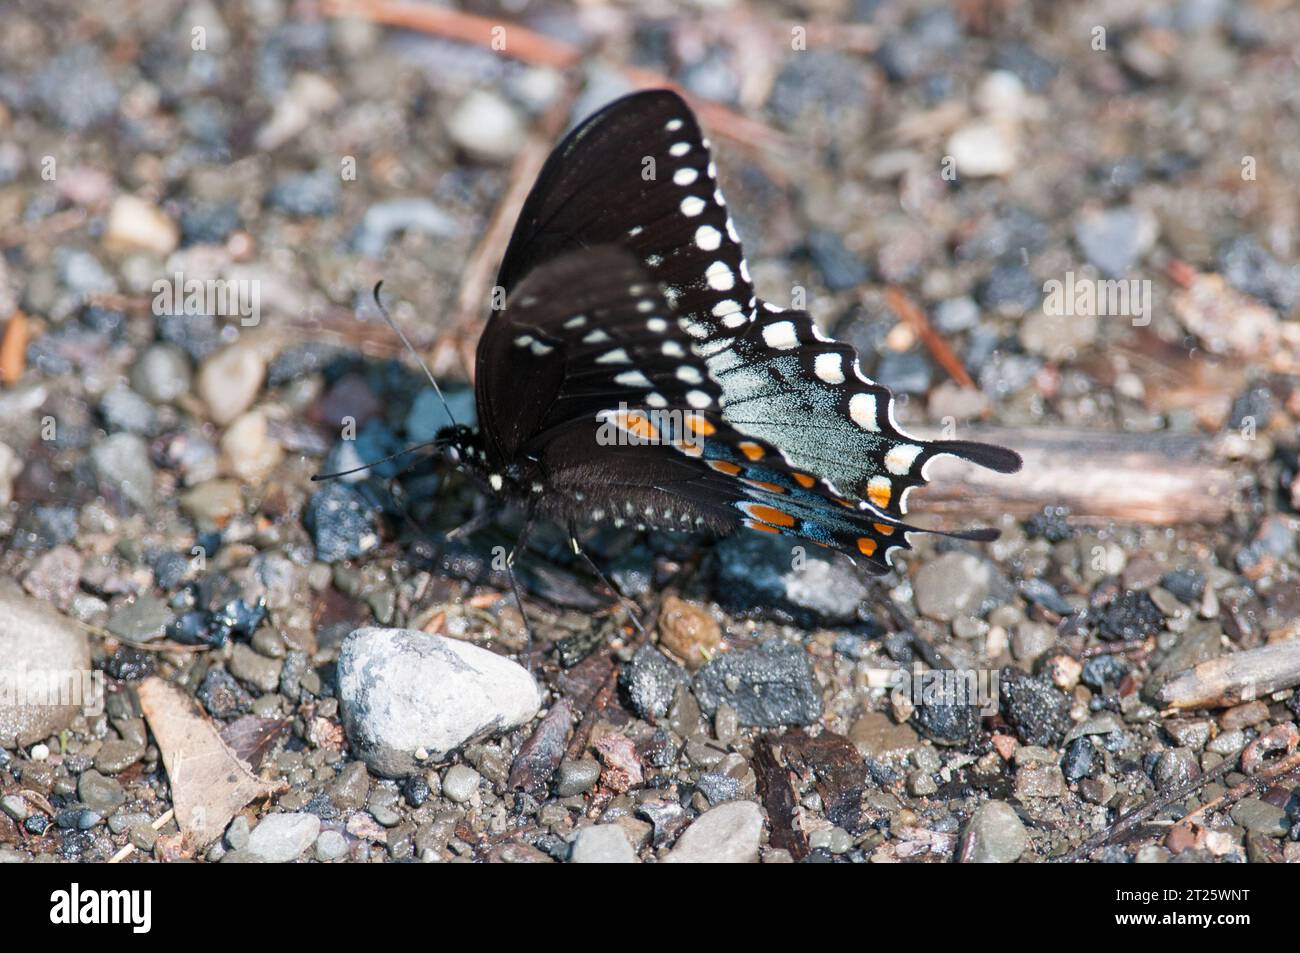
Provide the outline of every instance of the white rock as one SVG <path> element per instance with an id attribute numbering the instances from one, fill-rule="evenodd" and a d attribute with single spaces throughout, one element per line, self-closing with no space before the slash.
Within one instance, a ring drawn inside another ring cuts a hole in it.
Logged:
<path id="1" fill-rule="evenodd" d="M 284 96 L 280 98 L 271 117 L 257 132 L 255 142 L 257 149 L 264 152 L 272 151 L 298 135 L 321 116 L 335 109 L 342 100 L 336 89 L 324 78 L 316 74 L 303 72 L 295 76 Z"/>
<path id="2" fill-rule="evenodd" d="M 574 838 L 571 849 L 570 863 L 637 863 L 637 857 L 622 827 L 612 823 L 587 826 L 578 831 Z"/>
<path id="3" fill-rule="evenodd" d="M 13 481 L 19 474 L 23 467 L 23 462 L 9 445 L 0 440 L 0 507 L 7 506 L 12 500 Z"/>
<path id="4" fill-rule="evenodd" d="M 68 728 L 80 712 L 91 713 L 104 702 L 91 677 L 89 644 L 84 631 L 44 603 L 25 594 L 16 583 L 8 579 L 0 579 L 0 681 L 0 694 L 0 747 L 11 748 L 28 745 Z M 74 687 L 81 692 L 84 705 L 46 704 L 47 701 L 77 701 L 71 691 Z M 39 678 L 46 689 L 52 676 L 59 680 L 55 693 L 42 693 L 35 680 Z M 19 698 L 32 704 L 12 705 L 4 702 Z"/>
<path id="5" fill-rule="evenodd" d="M 684 831 L 664 863 L 757 863 L 764 815 L 758 805 L 749 801 L 730 801 L 717 806 L 704 813 Z"/>
<path id="6" fill-rule="evenodd" d="M 505 161 L 514 156 L 522 144 L 525 130 L 519 116 L 505 101 L 485 91 L 476 90 L 469 93 L 457 106 L 446 123 L 448 136 L 458 147 L 475 156 L 491 161 Z"/>
<path id="7" fill-rule="evenodd" d="M 439 761 L 465 744 L 525 724 L 537 714 L 543 698 L 533 677 L 517 663 L 469 643 L 413 630 L 366 627 L 353 631 L 343 643 L 337 665 L 340 714 L 354 750 L 376 774 L 393 777 L 406 776 L 423 768 L 415 753 L 422 748 L 429 758 Z"/>
<path id="8" fill-rule="evenodd" d="M 265 362 L 257 351 L 245 345 L 236 344 L 208 358 L 199 373 L 197 384 L 198 394 L 208 407 L 209 414 L 216 424 L 224 426 L 232 422 L 251 406 L 260 390 L 266 371 Z"/>
<path id="9" fill-rule="evenodd" d="M 259 483 L 270 474 L 283 458 L 283 449 L 270 435 L 266 415 L 259 410 L 252 410 L 235 419 L 227 429 L 220 442 L 224 467 L 228 473 L 247 483 Z"/>
<path id="10" fill-rule="evenodd" d="M 986 177 L 1006 175 L 1015 170 L 1017 153 L 1014 131 L 1004 124 L 978 121 L 967 124 L 955 131 L 948 140 L 946 152 L 953 157 L 958 174 L 971 177 Z"/>
<path id="11" fill-rule="evenodd" d="M 166 214 L 150 203 L 133 195 L 123 194 L 116 199 L 110 210 L 103 240 L 104 248 L 117 253 L 143 251 L 165 256 L 171 253 L 179 244 L 179 228 Z"/>
<path id="12" fill-rule="evenodd" d="M 296 859 L 314 844 L 320 832 L 320 818 L 312 813 L 280 813 L 268 815 L 253 830 L 243 851 L 247 859 L 271 863 L 285 863 Z"/>

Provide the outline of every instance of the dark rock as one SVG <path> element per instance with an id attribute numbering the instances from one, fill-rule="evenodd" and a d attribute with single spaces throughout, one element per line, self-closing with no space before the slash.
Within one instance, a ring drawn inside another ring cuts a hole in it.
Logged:
<path id="1" fill-rule="evenodd" d="M 742 613 L 759 614 L 808 628 L 837 626 L 870 619 L 868 600 L 870 591 L 861 573 L 847 560 L 828 558 L 812 547 L 768 534 L 742 533 L 724 539 L 714 549 L 713 589 L 715 597 L 725 608 Z"/>
<path id="2" fill-rule="evenodd" d="M 350 485 L 339 481 L 332 481 L 310 498 L 305 508 L 304 523 L 312 535 L 318 560 L 333 563 L 358 558 L 377 547 L 380 541 L 374 526 L 374 511 L 362 495 Z"/>
<path id="3" fill-rule="evenodd" d="M 315 172 L 294 174 L 280 179 L 268 192 L 266 200 L 268 206 L 293 216 L 302 217 L 314 216 L 327 217 L 336 213 L 339 196 L 339 176 L 325 167 Z"/>
<path id="4" fill-rule="evenodd" d="M 697 782 L 697 789 L 706 796 L 711 806 L 727 801 L 733 800 L 740 796 L 740 783 L 738 779 L 725 774 L 710 772 L 701 774 Z"/>
<path id="5" fill-rule="evenodd" d="M 93 46 L 87 44 L 71 47 L 49 62 L 33 80 L 32 91 L 49 116 L 70 131 L 80 132 L 113 118 L 117 110 L 119 99 L 118 88 L 101 53 Z"/>
<path id="6" fill-rule="evenodd" d="M 866 264 L 845 246 L 840 236 L 824 229 L 814 229 L 809 232 L 807 240 L 808 255 L 821 273 L 823 281 L 832 292 L 853 288 L 869 280 L 870 272 Z"/>
<path id="7" fill-rule="evenodd" d="M 1277 261 L 1250 236 L 1240 236 L 1226 243 L 1219 249 L 1218 260 L 1219 270 L 1233 287 L 1268 303 L 1285 313 L 1291 310 L 1300 300 L 1300 268 Z"/>
<path id="8" fill-rule="evenodd" d="M 1161 627 L 1165 618 L 1147 592 L 1125 591 L 1113 600 L 1102 610 L 1099 620 L 1099 637 L 1109 641 L 1138 639 L 1155 634 Z"/>
<path id="9" fill-rule="evenodd" d="M 701 707 L 710 716 L 724 703 L 736 709 L 740 724 L 765 727 L 815 723 L 822 714 L 821 693 L 814 679 L 807 657 L 800 647 L 772 639 L 753 649 L 723 653 L 704 666 L 696 676 L 693 686 Z"/>
<path id="10" fill-rule="evenodd" d="M 1205 590 L 1206 580 L 1204 575 L 1194 570 L 1183 569 L 1169 572 L 1162 577 L 1161 586 L 1176 598 L 1185 604 L 1194 605 L 1200 600 Z"/>
<path id="11" fill-rule="evenodd" d="M 1060 616 L 1067 616 L 1072 614 L 1074 610 L 1070 604 L 1052 585 L 1037 577 L 1021 581 L 1020 591 L 1029 601 L 1046 609 Z"/>
<path id="12" fill-rule="evenodd" d="M 211 716 L 220 719 L 229 719 L 247 713 L 252 709 L 253 698 L 225 668 L 213 668 L 208 671 L 196 695 L 198 699 Z"/>
<path id="13" fill-rule="evenodd" d="M 1106 692 L 1116 689 L 1130 669 L 1129 663 L 1122 657 L 1112 654 L 1098 654 L 1084 661 L 1081 677 L 1082 683 L 1098 692 Z"/>
<path id="14" fill-rule="evenodd" d="M 105 663 L 104 672 L 111 677 L 123 681 L 136 681 L 153 673 L 155 667 L 156 655 L 128 645 L 121 645 Z"/>
<path id="15" fill-rule="evenodd" d="M 182 241 L 183 245 L 200 244 L 223 244 L 229 235 L 240 228 L 242 224 L 237 205 L 228 202 L 222 203 L 192 201 L 186 203 L 181 214 L 181 225 Z"/>
<path id="16" fill-rule="evenodd" d="M 1002 715 L 1024 744 L 1054 748 L 1058 746 L 1071 725 L 1069 699 L 1044 678 L 1026 675 L 1008 666 L 1000 671 Z"/>
<path id="17" fill-rule="evenodd" d="M 997 264 L 977 289 L 977 299 L 984 307 L 1009 316 L 1018 316 L 1037 309 L 1042 299 L 1041 284 L 1025 266 L 1018 262 Z"/>
<path id="18" fill-rule="evenodd" d="M 678 685 L 689 684 L 690 679 L 686 671 L 673 662 L 651 645 L 644 645 L 637 652 L 630 663 L 624 668 L 620 676 L 620 685 L 632 706 L 640 717 L 652 723 L 657 722 L 667 714 Z"/>
<path id="19" fill-rule="evenodd" d="M 1062 770 L 1067 781 L 1076 781 L 1092 774 L 1098 766 L 1097 753 L 1090 737 L 1084 736 L 1076 739 L 1068 745 L 1062 764 Z"/>

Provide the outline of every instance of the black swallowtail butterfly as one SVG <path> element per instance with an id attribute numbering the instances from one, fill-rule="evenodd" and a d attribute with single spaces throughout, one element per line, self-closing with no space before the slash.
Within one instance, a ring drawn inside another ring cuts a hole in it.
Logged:
<path id="1" fill-rule="evenodd" d="M 924 481 L 927 462 L 948 453 L 1005 473 L 1020 468 L 1017 453 L 966 440 L 928 442 L 905 434 L 893 420 L 891 392 L 861 374 L 853 347 L 823 337 L 807 312 L 782 309 L 758 299 L 703 136 L 687 104 L 673 92 L 655 89 L 621 98 L 579 124 L 551 154 L 522 210 L 497 280 L 506 295 L 504 308 L 491 315 L 478 346 L 475 383 L 479 428 L 453 427 L 438 436 L 450 457 L 500 497 L 523 501 L 530 516 L 570 526 L 597 524 L 724 533 L 745 527 L 816 543 L 859 559 L 873 572 L 885 572 L 892 549 L 907 548 L 906 497 Z M 987 541 L 997 532 L 974 529 L 954 536 Z"/>

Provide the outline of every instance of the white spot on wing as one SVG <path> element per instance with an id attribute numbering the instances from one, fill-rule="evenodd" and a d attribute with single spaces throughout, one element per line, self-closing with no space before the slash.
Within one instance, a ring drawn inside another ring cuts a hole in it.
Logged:
<path id="1" fill-rule="evenodd" d="M 718 291 L 727 291 L 735 286 L 735 276 L 724 261 L 715 261 L 706 269 L 705 276 L 710 287 Z"/>
<path id="2" fill-rule="evenodd" d="M 695 182 L 698 177 L 698 170 L 688 167 L 679 169 L 674 173 L 673 180 L 674 184 L 681 186 L 688 186 Z"/>
<path id="3" fill-rule="evenodd" d="M 705 209 L 705 201 L 697 196 L 689 196 L 680 202 L 680 209 L 683 214 L 688 217 L 693 217 L 698 215 Z"/>
<path id="4" fill-rule="evenodd" d="M 854 422 L 863 429 L 870 432 L 878 432 L 877 411 L 877 402 L 874 394 L 858 393 L 852 396 L 849 405 L 850 415 Z"/>
<path id="5" fill-rule="evenodd" d="M 922 448 L 915 444 L 899 444 L 889 450 L 884 459 L 885 466 L 890 473 L 901 476 L 908 474 L 917 456 L 922 452 Z"/>
<path id="6" fill-rule="evenodd" d="M 842 384 L 845 379 L 843 368 L 842 355 L 835 353 L 825 353 L 817 355 L 814 361 L 814 369 L 817 377 L 824 382 L 830 384 Z"/>
<path id="7" fill-rule="evenodd" d="M 717 229 L 710 225 L 704 225 L 697 229 L 695 235 L 695 243 L 697 247 L 704 251 L 713 251 L 720 247 L 722 239 L 722 235 Z"/>
<path id="8" fill-rule="evenodd" d="M 781 321 L 765 326 L 762 332 L 764 340 L 770 348 L 781 350 L 791 350 L 798 346 L 797 334 L 793 322 L 789 321 Z"/>

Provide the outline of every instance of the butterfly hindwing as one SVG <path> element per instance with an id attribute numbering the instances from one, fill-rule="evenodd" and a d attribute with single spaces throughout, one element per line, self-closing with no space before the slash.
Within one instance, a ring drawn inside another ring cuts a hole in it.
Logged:
<path id="1" fill-rule="evenodd" d="M 777 446 L 792 466 L 807 470 L 827 480 L 835 492 L 860 502 L 884 517 L 897 520 L 905 516 L 907 491 L 925 482 L 924 467 L 935 455 L 954 454 L 1007 473 L 1019 467 L 1018 456 L 996 447 L 958 441 L 927 441 L 907 435 L 893 420 L 893 398 L 888 389 L 863 375 L 852 346 L 828 339 L 817 330 L 808 312 L 779 309 L 764 303 L 752 324 L 730 345 L 708 359 L 710 370 L 723 389 L 724 419 L 743 432 Z"/>

